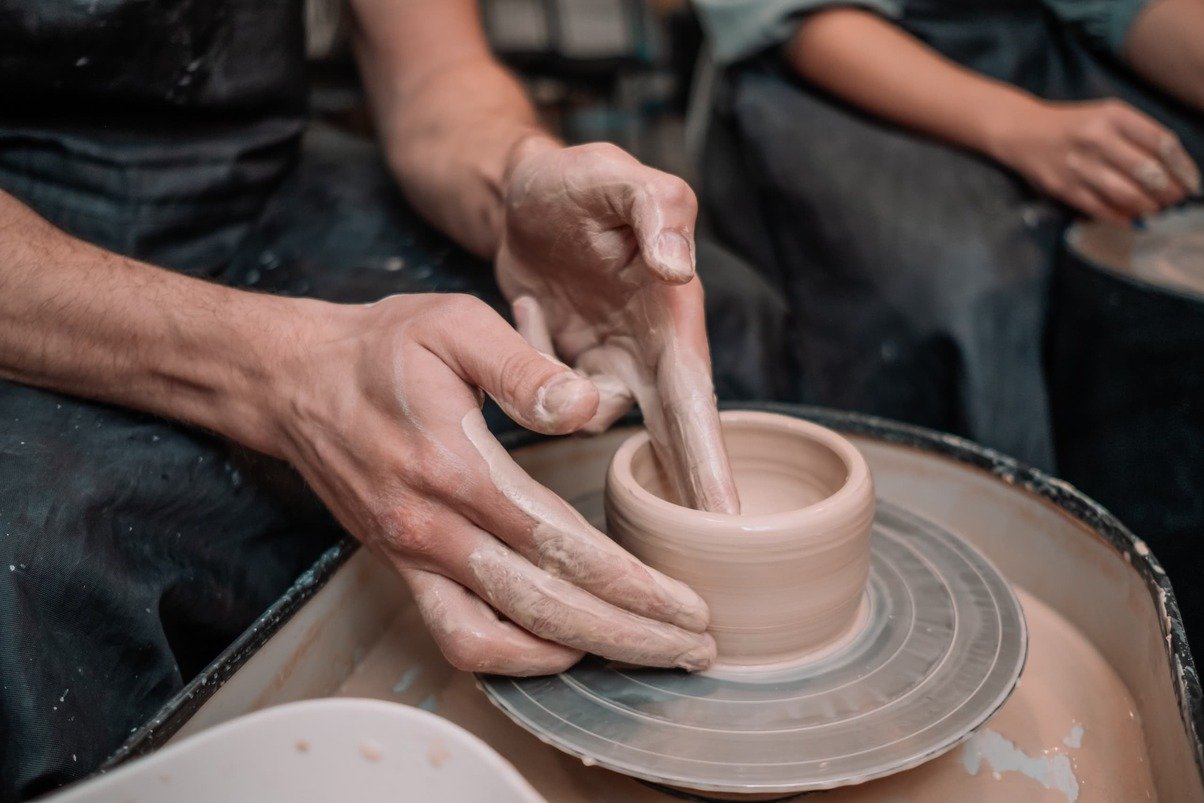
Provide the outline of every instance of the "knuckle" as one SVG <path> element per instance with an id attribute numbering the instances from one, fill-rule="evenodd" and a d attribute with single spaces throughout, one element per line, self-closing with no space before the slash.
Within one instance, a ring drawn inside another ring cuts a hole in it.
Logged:
<path id="1" fill-rule="evenodd" d="M 413 501 L 393 509 L 385 518 L 389 539 L 406 554 L 417 557 L 429 558 L 437 554 L 441 538 L 434 524 L 434 517 L 431 510 L 420 502 Z"/>
<path id="2" fill-rule="evenodd" d="M 627 158 L 627 153 L 622 148 L 613 143 L 607 142 L 594 142 L 582 146 L 584 151 L 590 153 L 609 158 Z"/>
<path id="3" fill-rule="evenodd" d="M 1111 137 L 1111 130 L 1106 121 L 1097 119 L 1084 124 L 1078 131 L 1077 141 L 1085 147 L 1093 151 L 1097 151 L 1103 148 Z"/>
<path id="4" fill-rule="evenodd" d="M 1072 194 L 1075 186 L 1073 182 L 1060 175 L 1053 175 L 1047 177 L 1043 182 L 1046 191 L 1058 197 L 1064 197 Z"/>
<path id="5" fill-rule="evenodd" d="M 564 612 L 560 604 L 540 590 L 530 601 L 529 607 L 525 613 L 525 627 L 531 632 L 546 638 L 555 638 L 564 628 L 565 621 Z"/>
<path id="6" fill-rule="evenodd" d="M 534 395 L 536 391 L 556 369 L 553 363 L 543 360 L 531 359 L 531 355 L 523 350 L 516 350 L 501 357 L 498 367 L 503 392 L 511 399 L 525 400 Z"/>
<path id="7" fill-rule="evenodd" d="M 649 187 L 649 193 L 668 204 L 688 206 L 694 207 L 697 203 L 695 194 L 687 182 L 676 176 L 665 174 L 652 181 Z"/>
<path id="8" fill-rule="evenodd" d="M 446 320 L 457 321 L 470 320 L 486 314 L 492 311 L 486 303 L 474 296 L 461 293 L 449 293 L 447 294 L 437 294 L 437 300 L 429 307 L 429 312 Z"/>
<path id="9" fill-rule="evenodd" d="M 406 473 L 413 485 L 438 499 L 456 498 L 460 496 L 468 477 L 462 462 L 452 458 L 446 447 L 428 442 L 421 446 L 407 463 Z"/>

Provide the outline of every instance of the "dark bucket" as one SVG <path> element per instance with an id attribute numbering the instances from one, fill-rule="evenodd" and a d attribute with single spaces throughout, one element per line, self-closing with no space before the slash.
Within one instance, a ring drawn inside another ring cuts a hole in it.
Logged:
<path id="1" fill-rule="evenodd" d="M 1069 230 L 1053 282 L 1048 337 L 1048 376 L 1058 473 L 1106 506 L 1150 546 L 1168 572 L 1182 610 L 1189 641 L 1204 638 L 1204 304 L 1204 205 L 1165 214 L 1140 231 L 1097 224 L 1077 224 Z"/>

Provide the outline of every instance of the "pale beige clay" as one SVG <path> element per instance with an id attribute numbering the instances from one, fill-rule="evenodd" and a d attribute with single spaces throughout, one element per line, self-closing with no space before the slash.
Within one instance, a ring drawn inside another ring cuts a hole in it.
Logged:
<path id="1" fill-rule="evenodd" d="M 814 795 L 815 803 L 932 803 L 936 801 L 967 801 L 978 803 L 1134 803 L 1154 799 L 1146 747 L 1133 698 L 1112 667 L 1082 633 L 1040 600 L 1018 589 L 1030 633 L 1029 657 L 1018 689 L 979 733 L 995 733 L 1015 746 L 1026 759 L 1021 759 L 992 737 L 977 749 L 973 741 L 917 768 L 879 780 Z M 676 798 L 599 767 L 591 767 L 530 735 L 495 708 L 476 687 L 474 676 L 450 667 L 426 630 L 412 601 L 406 601 L 398 618 L 337 692 L 340 696 L 374 697 L 426 708 L 478 735 L 514 765 L 548 801 L 555 803 L 670 803 Z M 1054 773 L 1067 761 L 1078 789 L 1077 796 L 1044 784 L 1057 778 L 1035 778 L 1048 766 Z M 1024 769 L 1008 769 L 1009 761 Z"/>
<path id="2" fill-rule="evenodd" d="M 821 653 L 854 632 L 863 621 L 865 588 L 869 566 L 869 538 L 874 509 L 873 483 L 866 462 L 854 446 L 835 432 L 796 418 L 758 412 L 734 411 L 721 414 L 723 432 L 741 502 L 741 515 L 704 512 L 680 506 L 645 433 L 631 437 L 616 453 L 606 480 L 606 514 L 609 533 L 644 563 L 690 586 L 708 603 L 721 666 L 758 666 L 806 659 Z"/>

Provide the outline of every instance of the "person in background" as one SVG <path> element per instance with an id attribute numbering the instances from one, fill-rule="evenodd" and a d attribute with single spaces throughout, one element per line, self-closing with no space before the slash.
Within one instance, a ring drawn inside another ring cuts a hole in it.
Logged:
<path id="1" fill-rule="evenodd" d="M 1192 0 L 696 0 L 716 60 L 729 67 L 717 98 L 700 194 L 709 221 L 722 240 L 757 266 L 787 294 L 798 321 L 799 396 L 808 401 L 874 413 L 963 434 L 1042 468 L 1053 469 L 1052 439 L 1041 365 L 1048 275 L 1064 228 L 1076 215 L 1125 226 L 1199 194 L 1204 143 L 1204 5 Z"/>
<path id="2" fill-rule="evenodd" d="M 473 0 L 353 0 L 356 54 L 379 141 L 375 145 L 307 120 L 303 7 L 299 0 L 215 0 L 205 3 L 8 1 L 0 4 L 0 718 L 0 801 L 29 798 L 90 773 L 253 621 L 345 530 L 396 569 L 448 659 L 462 669 L 515 674 L 556 673 L 590 652 L 629 662 L 698 669 L 715 657 L 705 604 L 691 590 L 642 566 L 519 468 L 487 429 L 480 404 L 488 396 L 516 423 L 547 434 L 602 430 L 639 403 L 665 457 L 697 507 L 732 512 L 738 505 L 718 430 L 701 285 L 695 273 L 695 197 L 687 185 L 606 144 L 567 147 L 542 128 L 519 83 L 490 56 Z M 739 277 L 715 276 L 708 302 L 727 326 L 759 328 L 784 310 Z M 729 352 L 719 361 L 747 378 L 748 355 Z M 502 316 L 512 310 L 522 337 Z"/>

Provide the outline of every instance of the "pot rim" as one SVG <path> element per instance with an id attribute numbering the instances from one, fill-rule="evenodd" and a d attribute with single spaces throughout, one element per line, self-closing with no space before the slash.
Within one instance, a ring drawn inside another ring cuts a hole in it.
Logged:
<path id="1" fill-rule="evenodd" d="M 867 484 L 871 505 L 873 501 L 872 478 L 865 458 L 852 443 L 834 430 L 802 419 L 770 412 L 743 410 L 728 410 L 720 413 L 721 425 L 749 423 L 784 429 L 828 448 L 843 462 L 848 472 L 845 481 L 833 494 L 804 507 L 773 513 L 749 515 L 701 511 L 671 503 L 655 495 L 636 480 L 632 472 L 632 460 L 637 451 L 650 443 L 649 433 L 644 430 L 627 439 L 616 452 L 608 469 L 608 479 L 618 483 L 623 493 L 606 493 L 608 505 L 636 506 L 659 519 L 672 517 L 675 523 L 696 533 L 717 528 L 729 533 L 734 527 L 745 533 L 776 533 L 785 528 L 831 525 L 838 516 L 842 519 L 849 515 L 848 507 L 856 508 L 864 499 Z"/>

